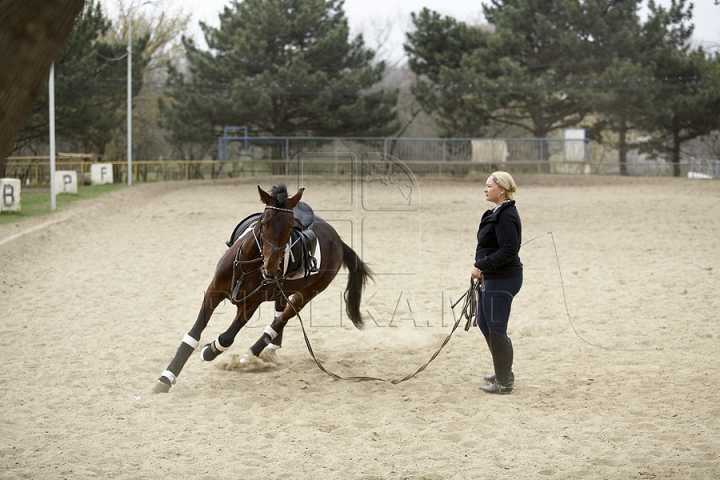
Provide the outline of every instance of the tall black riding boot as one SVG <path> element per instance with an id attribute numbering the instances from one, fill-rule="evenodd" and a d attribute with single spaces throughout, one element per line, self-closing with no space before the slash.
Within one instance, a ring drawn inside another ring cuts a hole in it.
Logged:
<path id="1" fill-rule="evenodd" d="M 491 384 L 495 383 L 496 379 L 496 375 L 494 373 L 489 375 L 484 375 L 483 380 L 489 384 Z M 509 386 L 513 387 L 515 379 L 514 374 L 511 370 L 510 375 Z M 489 337 L 484 337 L 488 346 L 489 349 L 492 353 L 492 350 L 490 346 L 490 341 Z"/>
<path id="2" fill-rule="evenodd" d="M 489 339 L 490 348 L 493 359 L 493 363 L 495 371 L 495 383 L 486 387 L 480 387 L 480 389 L 488 393 L 499 394 L 509 394 L 513 390 L 514 384 L 514 376 L 512 372 L 513 354 L 512 342 L 496 332 L 491 332 Z"/>

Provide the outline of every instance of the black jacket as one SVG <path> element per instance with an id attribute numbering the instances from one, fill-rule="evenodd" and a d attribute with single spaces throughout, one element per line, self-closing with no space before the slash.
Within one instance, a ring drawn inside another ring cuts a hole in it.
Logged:
<path id="1" fill-rule="evenodd" d="M 482 216 L 477 235 L 478 244 L 476 248 L 475 267 L 482 271 L 485 279 L 504 278 L 511 278 L 522 274 L 522 264 L 518 255 L 521 243 L 522 231 L 520 218 L 514 202 L 512 200 L 502 204 L 495 211 L 487 210 Z"/>

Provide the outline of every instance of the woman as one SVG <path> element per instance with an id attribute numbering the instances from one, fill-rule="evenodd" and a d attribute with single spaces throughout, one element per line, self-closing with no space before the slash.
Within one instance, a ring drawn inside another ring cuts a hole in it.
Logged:
<path id="1" fill-rule="evenodd" d="M 478 306 L 477 323 L 486 340 L 492 356 L 495 374 L 483 378 L 491 385 L 479 388 L 487 393 L 500 394 L 510 394 L 514 386 L 514 375 L 512 371 L 513 349 L 507 330 L 512 301 L 521 288 L 523 279 L 523 267 L 518 255 L 521 241 L 521 221 L 513 199 L 516 191 L 516 185 L 511 175 L 503 171 L 497 171 L 488 177 L 484 191 L 486 200 L 494 204 L 494 208 L 486 211 L 483 215 L 478 229 L 475 262 L 471 275 L 473 279 L 483 279 L 484 286 Z"/>

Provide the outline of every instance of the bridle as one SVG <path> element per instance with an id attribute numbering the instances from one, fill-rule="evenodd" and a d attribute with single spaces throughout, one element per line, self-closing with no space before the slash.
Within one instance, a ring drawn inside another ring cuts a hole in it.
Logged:
<path id="1" fill-rule="evenodd" d="M 276 246 L 263 235 L 262 228 L 262 223 L 259 218 L 258 223 L 259 232 L 256 232 L 255 228 L 252 229 L 252 234 L 259 252 L 259 257 L 248 260 L 242 260 L 241 256 L 245 243 L 249 237 L 245 238 L 235 254 L 235 259 L 233 263 L 232 289 L 231 300 L 235 303 L 241 302 L 253 295 L 262 288 L 272 283 L 277 283 L 279 279 L 276 277 L 271 277 L 267 276 L 263 266 L 265 258 L 263 251 L 263 245 L 267 243 L 272 249 L 271 254 L 275 254 L 287 247 L 285 246 Z M 262 277 L 260 284 L 251 292 L 247 294 L 242 298 L 237 297 L 240 288 L 247 274 L 259 270 Z M 270 209 L 295 215 L 292 209 L 270 206 L 266 206 L 265 209 Z M 260 266 L 255 269 L 246 271 L 243 266 L 253 264 L 260 263 Z M 239 277 L 237 270 L 239 266 Z"/>
<path id="2" fill-rule="evenodd" d="M 265 244 L 269 245 L 273 251 L 268 255 L 273 255 L 283 251 L 286 247 L 286 245 L 277 246 L 264 236 L 262 222 L 259 220 L 259 238 L 254 229 L 253 234 L 260 253 L 260 257 L 263 264 L 265 260 L 264 247 Z M 283 208 L 274 206 L 266 206 L 265 210 L 269 209 L 292 214 L 294 217 L 294 213 L 292 209 Z M 264 280 L 269 281 L 275 278 L 267 275 L 263 266 L 261 266 L 260 270 Z"/>
<path id="3" fill-rule="evenodd" d="M 261 256 L 264 260 L 263 249 L 263 244 L 266 243 L 271 246 L 272 250 L 272 254 L 274 254 L 286 247 L 284 246 L 276 246 L 265 237 L 262 231 L 262 223 L 260 223 L 260 234 L 259 238 L 255 236 Z M 289 209 L 272 206 L 266 206 L 265 209 L 272 209 L 278 211 L 294 214 L 293 210 Z"/>

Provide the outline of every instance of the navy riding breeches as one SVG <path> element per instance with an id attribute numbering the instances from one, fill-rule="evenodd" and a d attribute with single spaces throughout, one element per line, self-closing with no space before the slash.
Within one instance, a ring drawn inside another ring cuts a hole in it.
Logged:
<path id="1" fill-rule="evenodd" d="M 507 338 L 507 329 L 513 298 L 520 290 L 523 280 L 523 274 L 515 277 L 498 279 L 484 279 L 485 288 L 481 295 L 480 301 L 478 307 L 477 324 L 486 339 L 489 337 L 490 332 L 496 332 Z"/>

